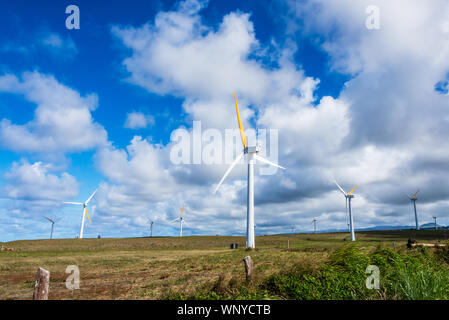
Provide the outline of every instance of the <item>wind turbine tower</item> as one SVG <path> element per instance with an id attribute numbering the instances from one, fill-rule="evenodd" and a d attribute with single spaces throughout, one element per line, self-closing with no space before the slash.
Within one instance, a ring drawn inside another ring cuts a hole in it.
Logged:
<path id="1" fill-rule="evenodd" d="M 350 235 L 351 241 L 355 241 L 354 225 L 353 220 L 351 205 L 351 201 L 354 197 L 354 195 L 352 195 L 353 191 L 359 186 L 355 186 L 352 190 L 350 190 L 347 194 L 340 185 L 335 181 L 334 181 L 337 186 L 341 192 L 342 192 L 346 199 L 346 208 L 348 209 L 349 215 L 349 219 Z"/>
<path id="2" fill-rule="evenodd" d="M 153 230 L 153 226 L 154 222 L 152 221 L 151 220 L 150 229 L 150 237 L 152 237 Z"/>
<path id="3" fill-rule="evenodd" d="M 240 116 L 235 91 L 234 94 L 237 117 L 243 147 L 243 151 L 237 157 L 225 173 L 215 189 L 214 193 L 216 193 L 223 182 L 238 162 L 246 155 L 247 157 L 248 168 L 247 181 L 247 233 L 246 248 L 255 248 L 255 232 L 254 209 L 254 165 L 257 160 L 264 163 L 283 169 L 285 168 L 269 161 L 258 155 L 261 149 L 260 145 L 250 146 L 247 145 L 247 139 L 245 135 L 244 130 Z"/>
<path id="4" fill-rule="evenodd" d="M 415 217 L 416 230 L 420 230 L 419 224 L 418 221 L 416 205 L 416 200 L 419 200 L 416 197 L 419 192 L 419 190 L 417 190 L 415 194 L 412 196 L 407 195 L 407 196 L 411 201 L 413 204 L 414 211 Z"/>

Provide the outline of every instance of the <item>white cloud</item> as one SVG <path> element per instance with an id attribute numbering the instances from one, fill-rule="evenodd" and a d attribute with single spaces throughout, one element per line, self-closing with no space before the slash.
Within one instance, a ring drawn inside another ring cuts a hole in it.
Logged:
<path id="1" fill-rule="evenodd" d="M 152 126 L 155 124 L 155 120 L 153 116 L 151 115 L 147 115 L 141 112 L 138 112 L 134 111 L 127 114 L 126 120 L 124 126 L 125 128 L 134 129 L 140 129 L 145 128 L 148 126 Z"/>
<path id="2" fill-rule="evenodd" d="M 60 83 L 52 76 L 34 72 L 24 72 L 20 79 L 14 75 L 7 74 L 0 77 L 0 92 L 5 92 L 23 95 L 25 99 L 37 105 L 34 114 L 34 119 L 22 125 L 14 124 L 9 119 L 1 119 L 0 124 L 0 137 L 2 145 L 11 150 L 18 151 L 43 153 L 48 152 L 68 152 L 89 150 L 107 143 L 107 134 L 103 127 L 94 121 L 91 113 L 98 106 L 98 97 L 93 94 L 82 96 L 76 91 Z"/>
<path id="3" fill-rule="evenodd" d="M 65 172 L 59 176 L 53 173 L 51 164 L 36 162 L 31 164 L 24 159 L 20 163 L 14 162 L 9 172 L 4 175 L 5 183 L 3 190 L 4 195 L 11 199 L 30 201 L 37 201 L 60 202 L 64 199 L 69 199 L 77 195 L 78 191 L 78 185 L 75 178 L 71 175 Z"/>

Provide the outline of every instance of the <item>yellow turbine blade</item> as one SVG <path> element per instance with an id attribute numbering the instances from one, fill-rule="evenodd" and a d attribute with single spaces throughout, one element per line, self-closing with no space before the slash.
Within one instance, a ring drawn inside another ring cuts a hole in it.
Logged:
<path id="1" fill-rule="evenodd" d="M 419 192 L 419 191 L 418 189 L 414 195 L 413 195 L 412 199 L 414 199 L 417 195 Z"/>
<path id="2" fill-rule="evenodd" d="M 181 211 L 181 216 L 182 218 L 183 212 L 184 204 Z"/>
<path id="3" fill-rule="evenodd" d="M 237 115 L 240 132 L 242 141 L 244 148 L 246 148 L 246 142 L 247 144 L 246 137 L 244 131 L 244 129 L 241 120 L 239 112 L 239 110 L 237 102 L 236 94 L 234 91 L 235 102 Z"/>
<path id="4" fill-rule="evenodd" d="M 91 223 L 92 223 L 87 211 L 86 207 L 85 210 L 86 215 L 88 218 L 90 222 Z"/>
<path id="5" fill-rule="evenodd" d="M 354 190 L 358 187 L 358 185 L 356 186 L 350 191 L 349 191 L 347 195 L 351 195 Z"/>

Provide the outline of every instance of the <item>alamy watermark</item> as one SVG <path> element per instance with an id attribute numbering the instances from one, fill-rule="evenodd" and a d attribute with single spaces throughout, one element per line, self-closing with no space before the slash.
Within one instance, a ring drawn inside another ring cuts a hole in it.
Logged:
<path id="1" fill-rule="evenodd" d="M 234 160 L 244 149 L 242 143 L 239 129 L 225 129 L 223 137 L 223 131 L 215 128 L 202 129 L 201 121 L 193 121 L 192 131 L 181 128 L 172 132 L 171 137 L 172 146 L 170 152 L 170 160 L 174 165 L 187 164 L 204 164 L 208 165 L 217 164 L 231 164 Z M 261 129 L 257 130 L 249 129 L 244 131 L 247 139 L 247 146 L 251 147 L 257 144 L 261 146 L 260 155 L 275 163 L 278 162 L 278 129 Z M 274 175 L 277 171 L 277 167 L 262 164 L 258 164 L 260 175 Z M 240 163 L 244 164 L 244 158 Z"/>
<path id="2" fill-rule="evenodd" d="M 78 266 L 74 265 L 68 265 L 66 269 L 65 273 L 70 274 L 67 278 L 65 284 L 66 284 L 66 288 L 70 290 L 79 290 L 80 288 L 80 272 Z"/>
<path id="3" fill-rule="evenodd" d="M 66 19 L 65 24 L 67 29 L 71 30 L 72 29 L 80 29 L 80 10 L 78 6 L 74 5 L 69 5 L 68 7 L 67 5 L 65 12 L 66 14 L 70 14 Z"/>
<path id="4" fill-rule="evenodd" d="M 365 25 L 368 30 L 376 30 L 380 29 L 380 9 L 378 6 L 374 5 L 368 5 L 366 9 L 366 14 L 368 14 L 368 16 L 365 21 Z"/>
<path id="5" fill-rule="evenodd" d="M 380 272 L 379 268 L 375 265 L 369 265 L 366 269 L 366 273 L 369 274 L 369 275 L 366 280 L 365 284 L 367 289 L 379 289 L 380 287 Z"/>

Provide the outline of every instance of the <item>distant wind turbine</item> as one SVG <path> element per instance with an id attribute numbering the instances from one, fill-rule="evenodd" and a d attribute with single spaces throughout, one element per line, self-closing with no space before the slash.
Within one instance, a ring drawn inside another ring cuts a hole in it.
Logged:
<path id="1" fill-rule="evenodd" d="M 153 226 L 154 222 L 152 221 L 151 220 L 150 231 L 150 237 L 152 237 L 153 231 Z"/>
<path id="2" fill-rule="evenodd" d="M 313 223 L 314 227 L 314 233 L 316 233 L 316 224 L 317 220 L 315 219 L 313 219 L 311 223 Z"/>
<path id="3" fill-rule="evenodd" d="M 172 221 L 170 222 L 175 222 L 179 220 L 180 222 L 180 230 L 179 237 L 182 237 L 183 225 L 184 222 L 185 224 L 185 219 L 183 217 L 183 210 L 184 206 L 183 204 L 180 217 L 175 219 Z"/>
<path id="4" fill-rule="evenodd" d="M 90 223 L 92 223 L 86 208 L 89 202 L 93 197 L 97 191 L 96 189 L 92 194 L 87 200 L 87 201 L 83 203 L 73 202 L 63 202 L 66 204 L 81 205 L 83 206 L 83 210 L 81 226 L 79 238 L 82 239 L 83 237 L 83 233 L 85 220 L 85 216 L 87 216 L 89 220 Z"/>
<path id="5" fill-rule="evenodd" d="M 285 168 L 269 161 L 258 155 L 260 149 L 260 145 L 252 146 L 251 147 L 247 146 L 247 139 L 245 135 L 239 112 L 235 91 L 234 94 L 237 117 L 243 147 L 243 151 L 237 157 L 225 173 L 215 189 L 214 193 L 216 193 L 223 182 L 238 162 L 243 158 L 246 153 L 247 157 L 248 166 L 247 185 L 247 233 L 246 248 L 255 248 L 255 233 L 254 210 L 254 165 L 256 160 L 282 169 L 286 169 Z"/>
<path id="6" fill-rule="evenodd" d="M 414 211 L 415 217 L 416 230 L 420 230 L 419 223 L 418 224 L 418 219 L 416 207 L 416 200 L 419 200 L 416 197 L 419 192 L 419 190 L 417 190 L 415 194 L 412 196 L 407 195 L 407 196 L 411 201 L 413 204 Z"/>
<path id="7" fill-rule="evenodd" d="M 437 222 L 436 221 L 437 217 L 435 216 L 433 216 L 435 228 L 436 231 L 437 229 Z"/>
<path id="8" fill-rule="evenodd" d="M 337 182 L 338 181 L 334 181 L 337 186 L 339 189 L 344 195 L 346 199 L 346 206 L 345 213 L 348 208 L 349 216 L 350 233 L 351 241 L 355 241 L 355 237 L 353 219 L 351 207 L 351 199 L 354 198 L 354 195 L 352 195 L 353 191 L 359 186 L 355 186 L 352 190 L 350 190 L 347 194 L 343 189 Z"/>
<path id="9" fill-rule="evenodd" d="M 53 231 L 53 229 L 55 221 L 47 217 L 43 217 L 46 219 L 50 222 L 51 222 L 51 232 L 50 239 L 52 239 Z"/>

